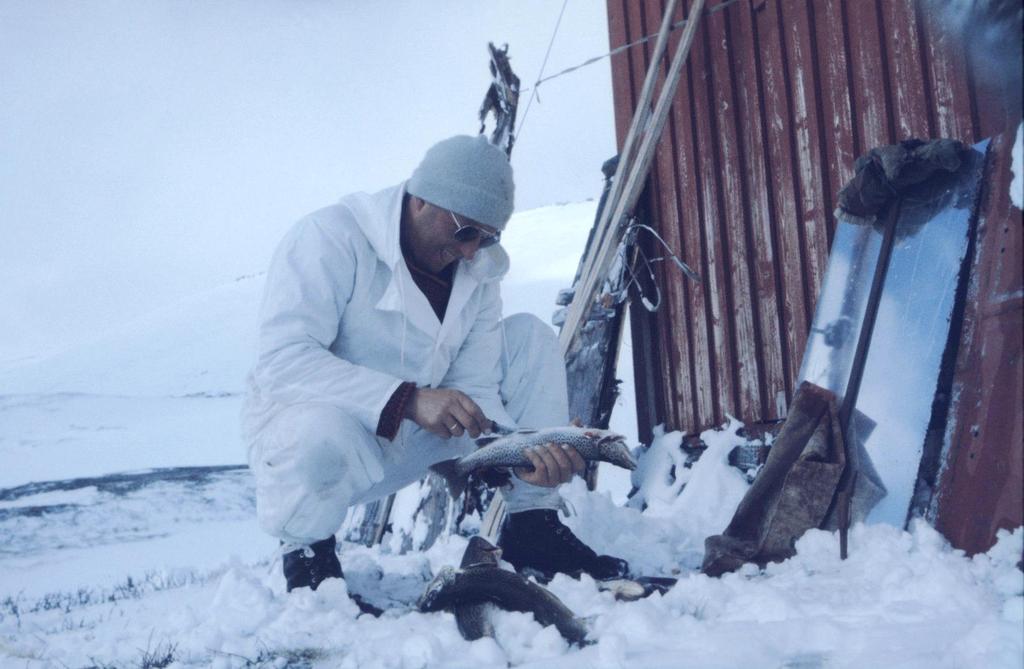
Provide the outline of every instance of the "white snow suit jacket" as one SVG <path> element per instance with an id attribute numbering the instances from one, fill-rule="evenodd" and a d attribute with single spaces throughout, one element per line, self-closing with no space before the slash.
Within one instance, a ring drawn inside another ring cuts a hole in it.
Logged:
<path id="1" fill-rule="evenodd" d="M 478 251 L 471 262 L 459 261 L 443 323 L 438 320 L 425 295 L 417 287 L 404 261 L 399 240 L 401 210 L 405 187 L 404 183 L 373 194 L 357 193 L 301 219 L 281 241 L 268 270 L 260 316 L 258 361 L 249 378 L 249 393 L 243 409 L 243 432 L 249 448 L 270 419 L 285 406 L 308 402 L 328 403 L 346 411 L 374 434 L 383 408 L 401 382 L 410 380 L 420 387 L 451 387 L 463 391 L 478 403 L 487 417 L 505 425 L 516 425 L 504 408 L 499 395 L 501 338 L 499 280 L 508 271 L 509 258 L 499 244 Z"/>

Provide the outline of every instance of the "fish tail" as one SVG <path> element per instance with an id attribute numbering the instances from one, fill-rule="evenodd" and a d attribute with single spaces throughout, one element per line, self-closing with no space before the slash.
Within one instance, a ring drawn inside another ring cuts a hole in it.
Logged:
<path id="1" fill-rule="evenodd" d="M 430 470 L 445 480 L 449 494 L 453 499 L 457 499 L 465 490 L 468 484 L 467 476 L 461 472 L 456 459 L 439 462 L 431 466 Z"/>

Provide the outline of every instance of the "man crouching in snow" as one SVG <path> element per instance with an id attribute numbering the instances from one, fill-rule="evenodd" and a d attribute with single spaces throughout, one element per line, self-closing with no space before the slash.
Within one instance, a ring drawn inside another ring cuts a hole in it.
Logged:
<path id="1" fill-rule="evenodd" d="M 256 484 L 260 527 L 283 541 L 286 588 L 316 587 L 326 578 L 342 576 L 334 539 L 349 507 L 379 499 L 423 477 L 430 465 L 473 452 L 475 439 L 492 424 L 538 428 L 568 424 L 566 377 L 556 338 L 549 327 L 529 313 L 502 319 L 499 283 L 510 262 L 498 239 L 513 211 L 513 174 L 505 154 L 482 137 L 456 136 L 433 145 L 408 181 L 374 194 L 356 193 L 299 221 L 280 243 L 268 272 L 261 314 L 258 363 L 251 374 L 242 422 Z M 559 521 L 557 510 L 563 503 L 555 487 L 583 471 L 584 461 L 574 449 L 551 443 L 530 456 L 534 471 L 519 470 L 504 491 L 509 516 L 498 540 L 505 557 L 518 569 L 529 567 L 548 574 L 586 572 L 599 579 L 625 575 L 628 567 L 622 559 L 597 555 Z"/>

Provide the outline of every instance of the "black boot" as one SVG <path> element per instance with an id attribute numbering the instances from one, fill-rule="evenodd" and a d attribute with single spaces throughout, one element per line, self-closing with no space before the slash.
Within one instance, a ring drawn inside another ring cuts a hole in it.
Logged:
<path id="1" fill-rule="evenodd" d="M 331 578 L 345 578 L 336 551 L 336 539 L 333 535 L 328 538 L 311 544 L 307 547 L 283 554 L 283 569 L 288 593 L 297 588 L 308 587 L 315 591 L 323 581 Z M 349 596 L 362 612 L 378 617 L 383 613 L 382 609 L 366 601 L 357 594 L 349 592 Z M 306 551 L 311 551 L 313 555 L 308 555 Z"/>
<path id="2" fill-rule="evenodd" d="M 542 509 L 509 514 L 497 542 L 502 551 L 502 558 L 509 562 L 519 571 L 527 570 L 535 572 L 548 581 L 559 572 L 575 577 L 584 572 L 596 579 L 603 580 L 625 577 L 629 571 L 628 563 L 622 559 L 605 555 L 598 555 L 575 536 L 560 520 L 556 510 Z"/>
<path id="3" fill-rule="evenodd" d="M 308 547 L 289 552 L 283 555 L 283 570 L 289 592 L 296 588 L 309 587 L 314 591 L 325 580 L 329 578 L 343 578 L 340 562 L 335 551 L 336 540 L 333 535 L 326 539 L 312 543 Z"/>

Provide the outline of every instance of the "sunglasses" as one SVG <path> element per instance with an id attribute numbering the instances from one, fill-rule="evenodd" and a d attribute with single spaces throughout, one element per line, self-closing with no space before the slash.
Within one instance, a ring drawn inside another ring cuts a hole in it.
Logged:
<path id="1" fill-rule="evenodd" d="M 458 242 L 463 243 L 474 241 L 479 239 L 479 248 L 486 248 L 500 242 L 500 232 L 491 233 L 473 225 L 461 225 L 454 212 L 448 211 L 456 228 L 456 230 L 453 236 Z"/>

